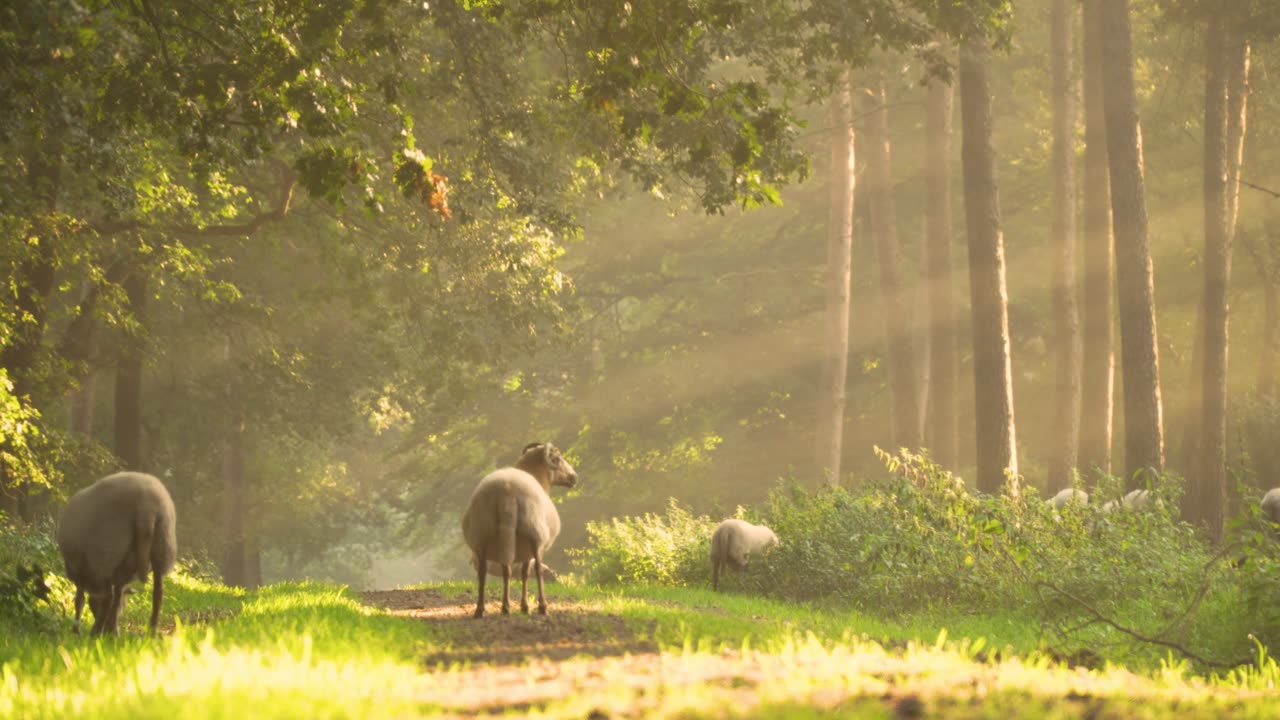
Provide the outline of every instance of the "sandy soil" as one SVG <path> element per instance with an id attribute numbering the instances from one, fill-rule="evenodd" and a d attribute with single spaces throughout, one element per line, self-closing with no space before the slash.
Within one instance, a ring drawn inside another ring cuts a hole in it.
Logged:
<path id="1" fill-rule="evenodd" d="M 485 618 L 473 619 L 474 599 L 472 592 L 449 594 L 436 590 L 394 590 L 362 593 L 363 602 L 395 614 L 442 625 L 440 636 L 455 639 L 451 647 L 436 647 L 424 657 L 422 703 L 459 717 L 529 710 L 571 695 L 601 698 L 600 705 L 585 714 L 589 720 L 617 717 L 640 717 L 660 705 L 663 694 L 696 684 L 716 687 L 718 697 L 743 711 L 759 704 L 755 689 L 768 674 L 784 671 L 775 659 L 753 653 L 728 651 L 715 655 L 660 654 L 656 645 L 620 618 L 579 603 L 557 601 L 552 593 L 548 593 L 549 615 L 520 615 L 516 600 L 511 616 L 500 615 L 500 603 L 490 597 Z M 919 701 L 912 695 L 889 692 L 878 698 L 893 717 L 915 717 Z M 829 707 L 847 697 L 845 693 L 821 694 L 808 698 L 815 708 Z M 815 666 L 815 675 L 826 674 Z"/>

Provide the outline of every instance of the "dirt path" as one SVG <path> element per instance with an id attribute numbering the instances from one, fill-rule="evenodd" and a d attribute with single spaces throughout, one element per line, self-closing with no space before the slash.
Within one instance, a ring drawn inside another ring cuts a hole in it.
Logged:
<path id="1" fill-rule="evenodd" d="M 365 604 L 386 609 L 392 614 L 421 619 L 438 625 L 441 636 L 453 639 L 451 648 L 425 656 L 423 660 L 428 667 L 449 666 L 456 663 L 512 665 L 535 659 L 563 660 L 580 655 L 597 658 L 658 652 L 656 644 L 637 635 L 621 617 L 598 612 L 581 603 L 554 602 L 547 616 L 520 614 L 516 599 L 511 616 L 501 616 L 499 601 L 487 603 L 485 617 L 477 620 L 473 617 L 475 597 L 471 592 L 450 595 L 434 590 L 394 590 L 362 593 Z"/>
<path id="2" fill-rule="evenodd" d="M 363 601 L 397 615 L 419 619 L 436 626 L 431 633 L 449 644 L 424 656 L 423 704 L 459 717 L 534 709 L 567 697 L 600 698 L 582 714 L 592 720 L 613 717 L 640 717 L 662 705 L 664 694 L 699 684 L 713 688 L 717 697 L 741 710 L 755 707 L 761 701 L 754 690 L 770 675 L 795 671 L 796 666 L 781 667 L 782 660 L 765 655 L 728 651 L 713 655 L 661 654 L 654 642 L 619 618 L 581 603 L 553 602 L 548 616 L 500 615 L 498 602 L 490 602 L 485 618 L 473 619 L 474 597 L 471 593 L 448 594 L 434 589 L 363 592 Z M 896 717 L 919 701 L 889 691 L 878 698 Z M 844 693 L 818 694 L 809 698 L 815 708 L 830 707 L 849 697 Z M 824 676 L 822 668 L 802 668 Z"/>

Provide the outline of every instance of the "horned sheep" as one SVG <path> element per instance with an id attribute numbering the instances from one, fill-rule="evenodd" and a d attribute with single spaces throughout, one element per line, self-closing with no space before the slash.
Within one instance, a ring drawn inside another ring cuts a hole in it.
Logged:
<path id="1" fill-rule="evenodd" d="M 145 582 L 149 572 L 153 579 L 152 606 L 149 628 L 154 635 L 163 598 L 163 577 L 173 568 L 176 557 L 176 513 L 170 494 L 162 483 L 152 475 L 134 472 L 121 472 L 103 478 L 74 494 L 68 502 L 57 531 L 57 542 L 65 564 L 67 576 L 76 587 L 74 631 L 78 633 L 86 594 L 94 617 L 92 635 L 117 634 L 119 619 L 125 603 L 126 586 L 135 581 Z"/>
<path id="2" fill-rule="evenodd" d="M 740 571 L 746 570 L 751 555 L 761 552 L 770 545 L 779 542 L 776 534 L 769 528 L 763 525 L 757 525 L 738 519 L 727 519 L 718 525 L 711 538 L 710 557 L 712 567 L 713 589 L 718 590 L 718 584 L 721 572 L 726 565 Z"/>
<path id="3" fill-rule="evenodd" d="M 510 614 L 509 587 L 511 569 L 518 565 L 521 569 L 522 590 L 521 611 L 528 614 L 528 574 L 531 565 L 536 575 L 538 590 L 538 613 L 547 614 L 543 585 L 543 556 L 560 532 L 560 518 L 549 493 L 552 486 L 574 487 L 578 476 L 558 448 L 550 443 L 533 443 L 526 446 L 514 467 L 502 468 L 483 478 L 474 490 L 462 519 L 464 540 L 473 552 L 478 584 L 477 604 L 474 617 L 483 617 L 485 610 L 485 585 L 488 563 L 493 562 L 501 565 L 503 581 L 502 614 Z"/>

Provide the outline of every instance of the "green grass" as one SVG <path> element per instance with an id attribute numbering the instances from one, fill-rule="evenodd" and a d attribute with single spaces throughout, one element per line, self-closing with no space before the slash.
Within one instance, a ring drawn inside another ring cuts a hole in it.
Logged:
<path id="1" fill-rule="evenodd" d="M 428 669 L 421 659 L 450 645 L 457 625 L 392 616 L 361 605 L 349 591 L 329 585 L 283 583 L 246 594 L 183 576 L 173 577 L 164 619 L 180 618 L 177 627 L 155 639 L 143 637 L 148 603 L 135 596 L 126 618 L 127 634 L 117 640 L 70 636 L 67 620 L 55 631 L 0 636 L 0 717 L 47 718 L 417 717 L 477 710 L 467 698 L 491 691 L 486 684 L 506 683 L 516 694 L 508 711 L 552 717 L 585 717 L 592 712 L 680 717 L 887 717 L 918 711 L 940 717 L 1274 717 L 1280 714 L 1280 699 L 1272 696 L 1280 671 L 1270 659 L 1259 669 L 1211 679 L 1193 676 L 1186 664 L 1165 661 L 1134 671 L 1115 666 L 1096 671 L 1062 667 L 1038 652 L 1043 644 L 1035 623 L 1019 617 L 918 616 L 890 621 L 840 609 L 796 605 L 699 589 L 639 588 L 612 590 L 554 585 L 548 590 L 552 613 L 570 603 L 623 618 L 633 633 L 660 646 L 661 658 L 580 658 L 507 674 L 466 663 Z M 472 592 L 469 582 L 431 586 L 449 596 Z M 533 623 L 537 620 L 514 617 L 496 622 Z M 601 621 L 599 633 L 615 626 Z M 596 632 L 589 616 L 583 626 Z"/>

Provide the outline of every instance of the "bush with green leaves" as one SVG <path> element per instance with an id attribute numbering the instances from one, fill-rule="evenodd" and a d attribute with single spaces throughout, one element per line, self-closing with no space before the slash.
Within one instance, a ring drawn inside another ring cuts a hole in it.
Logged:
<path id="1" fill-rule="evenodd" d="M 1195 531 L 1169 516 L 1179 499 L 1177 478 L 1159 478 L 1151 487 L 1160 501 L 1148 511 L 1102 512 L 1099 502 L 1089 506 L 1070 506 L 1054 514 L 1031 488 L 1018 498 L 984 496 L 968 492 L 962 480 L 932 463 L 926 456 L 904 452 L 896 455 L 881 454 L 889 473 L 856 489 L 831 488 L 805 489 L 792 480 L 773 490 L 766 505 L 743 512 L 770 525 L 782 543 L 756 560 L 740 585 L 756 592 L 792 600 L 834 600 L 869 609 L 908 611 L 941 605 L 966 608 L 1037 606 L 1054 613 L 1083 601 L 1102 606 L 1141 596 L 1172 603 L 1188 601 L 1198 588 L 1210 551 Z M 576 555 L 585 579 L 594 582 L 652 582 L 682 586 L 708 582 L 707 543 L 715 524 L 709 518 L 695 516 L 672 500 L 667 514 L 618 519 L 589 525 L 589 546 Z M 1119 480 L 1105 479 L 1094 494 L 1120 497 Z"/>
<path id="2" fill-rule="evenodd" d="M 56 621 L 51 603 L 51 573 L 62 571 L 62 561 L 53 538 L 53 527 L 51 521 L 32 525 L 0 523 L 0 625 L 11 628 L 19 627 L 31 630 L 51 628 Z"/>
<path id="3" fill-rule="evenodd" d="M 710 582 L 709 555 L 709 541 L 716 524 L 709 516 L 695 515 L 672 497 L 664 516 L 650 513 L 637 517 L 626 517 L 587 523 L 588 547 L 568 550 L 572 560 L 587 582 L 597 584 L 632 583 L 653 583 L 665 585 L 684 586 Z"/>

